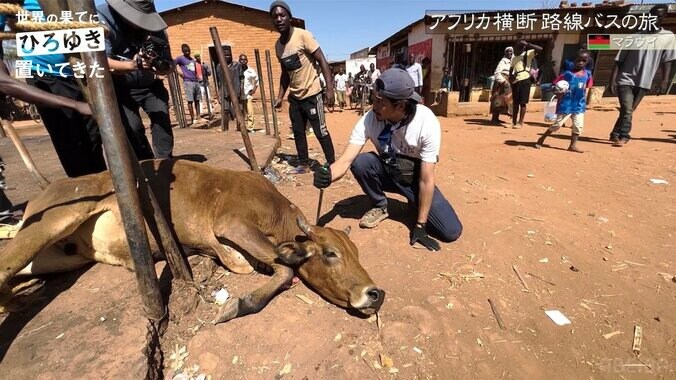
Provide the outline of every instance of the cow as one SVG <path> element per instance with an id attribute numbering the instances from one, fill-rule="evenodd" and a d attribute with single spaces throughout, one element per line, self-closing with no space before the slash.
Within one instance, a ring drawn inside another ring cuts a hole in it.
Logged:
<path id="1" fill-rule="evenodd" d="M 342 308 L 355 309 L 367 315 L 375 314 L 384 302 L 385 292 L 376 286 L 359 262 L 357 246 L 348 238 L 349 231 L 311 225 L 300 210 L 285 197 L 264 177 L 257 173 L 226 170 L 184 160 L 148 160 L 141 162 L 141 167 L 168 221 L 173 228 L 180 244 L 193 248 L 215 257 L 232 272 L 243 274 L 254 271 L 252 264 L 263 263 L 273 271 L 270 281 L 260 288 L 242 297 L 232 297 L 220 309 L 214 323 L 219 323 L 260 311 L 296 274 L 326 300 Z M 72 270 L 90 261 L 121 266 L 134 270 L 110 174 L 103 172 L 76 178 L 62 179 L 55 181 L 27 205 L 22 226 L 0 255 L 0 291 L 7 301 L 9 280 L 18 274 L 37 274 Z"/>

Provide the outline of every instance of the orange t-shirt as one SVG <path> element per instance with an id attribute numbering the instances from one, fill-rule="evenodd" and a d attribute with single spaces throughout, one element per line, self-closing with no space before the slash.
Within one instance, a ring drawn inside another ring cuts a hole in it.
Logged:
<path id="1" fill-rule="evenodd" d="M 314 66 L 315 59 L 312 55 L 320 46 L 311 33 L 303 29 L 293 27 L 289 41 L 283 46 L 278 38 L 275 47 L 276 55 L 279 60 L 282 67 L 289 75 L 289 94 L 295 98 L 301 100 L 317 94 L 322 91 L 318 73 Z"/>

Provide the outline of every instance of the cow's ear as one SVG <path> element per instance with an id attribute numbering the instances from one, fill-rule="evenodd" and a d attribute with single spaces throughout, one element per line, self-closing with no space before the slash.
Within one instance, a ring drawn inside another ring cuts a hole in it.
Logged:
<path id="1" fill-rule="evenodd" d="M 297 265 L 311 256 L 317 251 L 315 244 L 311 242 L 307 242 L 304 244 L 296 242 L 286 242 L 277 246 L 276 253 L 281 261 L 288 265 Z"/>

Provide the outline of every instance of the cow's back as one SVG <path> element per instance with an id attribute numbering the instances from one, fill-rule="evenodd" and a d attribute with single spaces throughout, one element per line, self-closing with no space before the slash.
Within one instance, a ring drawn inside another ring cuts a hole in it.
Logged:
<path id="1" fill-rule="evenodd" d="M 264 177 L 257 173 L 216 168 L 205 164 L 181 160 L 151 160 L 142 162 L 142 166 L 151 185 L 166 214 L 171 216 L 171 222 L 182 240 L 200 239 L 199 236 L 206 232 L 213 233 L 214 221 L 225 216 L 247 221 L 257 226 L 267 235 L 273 235 L 281 232 L 278 227 L 289 219 L 296 220 L 294 215 L 288 215 L 292 204 Z"/>

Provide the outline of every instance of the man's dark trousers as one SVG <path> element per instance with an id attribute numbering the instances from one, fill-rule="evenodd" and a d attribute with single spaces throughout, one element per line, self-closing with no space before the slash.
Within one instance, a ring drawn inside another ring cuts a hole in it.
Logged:
<path id="1" fill-rule="evenodd" d="M 387 207 L 386 191 L 403 195 L 413 205 L 417 208 L 419 197 L 419 186 L 417 182 L 409 186 L 402 185 L 394 181 L 387 173 L 382 161 L 375 153 L 360 153 L 352 164 L 351 171 L 364 192 L 370 199 L 374 207 Z M 431 206 L 428 216 L 428 226 L 443 242 L 451 242 L 457 240 L 462 233 L 463 227 L 454 209 L 436 186 L 435 187 Z"/>
<path id="2" fill-rule="evenodd" d="M 616 87 L 620 104 L 620 113 L 618 118 L 610 135 L 610 138 L 631 139 L 630 132 L 632 128 L 632 119 L 633 113 L 639 105 L 647 90 L 636 86 L 620 85 Z"/>

